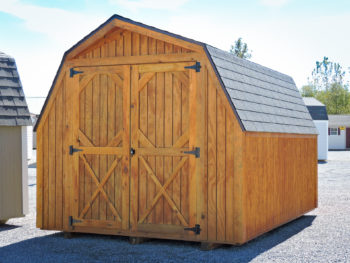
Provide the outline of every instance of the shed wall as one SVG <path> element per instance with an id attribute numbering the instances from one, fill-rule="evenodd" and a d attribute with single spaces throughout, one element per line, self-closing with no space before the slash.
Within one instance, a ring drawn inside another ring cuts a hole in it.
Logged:
<path id="1" fill-rule="evenodd" d="M 10 126 L 1 126 L 0 129 L 0 200 L 0 220 L 23 216 L 22 191 L 22 131 L 21 126 L 12 127 Z"/>
<path id="2" fill-rule="evenodd" d="M 340 130 L 340 133 L 333 135 L 334 134 L 328 135 L 328 149 L 331 150 L 345 150 L 346 148 L 346 129 L 342 130 Z M 339 127 L 337 126 L 331 126 L 328 128 L 335 128 L 339 130 Z"/>
<path id="3" fill-rule="evenodd" d="M 26 146 L 27 144 L 27 151 L 26 149 L 27 155 L 26 159 L 31 160 L 33 155 L 33 126 L 26 126 L 27 132 L 26 130 L 27 141 Z"/>
<path id="4" fill-rule="evenodd" d="M 314 120 L 314 122 L 319 134 L 318 135 L 317 141 L 318 143 L 318 160 L 327 160 L 328 156 L 328 120 Z"/>
<path id="5" fill-rule="evenodd" d="M 208 240 L 213 241 L 229 242 L 237 243 L 242 237 L 241 233 L 242 221 L 241 193 L 242 157 L 242 137 L 243 133 L 234 115 L 230 105 L 225 97 L 217 80 L 211 73 L 212 69 L 208 69 L 209 73 L 206 109 L 207 135 L 207 159 L 206 166 L 208 187 Z"/>
<path id="6" fill-rule="evenodd" d="M 247 241 L 282 224 L 292 220 L 317 207 L 317 135 L 303 136 L 265 133 L 246 133 L 245 138 L 245 148 L 244 165 L 245 169 L 244 180 L 244 204 L 246 228 L 245 227 Z"/>

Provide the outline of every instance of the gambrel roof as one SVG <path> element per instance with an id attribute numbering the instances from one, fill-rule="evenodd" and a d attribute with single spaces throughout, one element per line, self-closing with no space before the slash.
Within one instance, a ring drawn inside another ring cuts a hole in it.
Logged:
<path id="1" fill-rule="evenodd" d="M 25 126 L 32 125 L 29 111 L 27 105 L 18 73 L 15 61 L 13 58 L 1 52 L 0 53 L 0 126 Z"/>
<path id="2" fill-rule="evenodd" d="M 239 58 L 228 52 L 206 45 L 210 55 L 214 63 L 225 89 L 226 89 L 241 121 L 247 131 L 310 134 L 317 134 L 316 128 L 300 94 L 292 78 L 286 75 L 262 66 L 247 60 Z"/>
<path id="3" fill-rule="evenodd" d="M 228 52 L 215 48 L 204 43 L 200 42 L 153 27 L 116 15 L 114 15 L 103 24 L 87 36 L 66 52 L 62 60 L 61 67 L 66 55 L 96 33 L 105 26 L 114 20 L 118 20 L 148 29 L 175 38 L 201 46 L 206 54 L 216 74 L 224 92 L 239 122 L 243 131 L 266 132 L 308 134 L 318 134 L 313 121 L 292 78 L 286 75 L 262 66 L 244 59 L 241 59 Z M 47 97 L 42 113 L 48 100 Z M 52 87 L 56 84 L 54 80 Z M 40 121 L 40 116 L 36 126 Z M 55 79 L 59 73 L 60 68 Z"/>

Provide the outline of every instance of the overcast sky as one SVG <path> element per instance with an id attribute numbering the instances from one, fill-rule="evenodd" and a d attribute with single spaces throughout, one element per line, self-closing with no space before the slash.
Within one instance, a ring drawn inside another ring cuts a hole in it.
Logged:
<path id="1" fill-rule="evenodd" d="M 219 1 L 199 0 L 81 0 L 0 0 L 0 51 L 15 57 L 30 110 L 35 113 L 40 113 L 43 100 L 30 97 L 46 97 L 64 52 L 115 13 L 134 20 L 205 42 L 227 51 L 238 37 L 242 37 L 252 51 L 252 61 L 292 76 L 299 88 L 307 82 L 316 60 L 320 60 L 327 55 L 331 61 L 339 62 L 346 70 L 350 65 L 350 1 L 344 0 L 248 0 L 244 1 L 224 0 Z"/>

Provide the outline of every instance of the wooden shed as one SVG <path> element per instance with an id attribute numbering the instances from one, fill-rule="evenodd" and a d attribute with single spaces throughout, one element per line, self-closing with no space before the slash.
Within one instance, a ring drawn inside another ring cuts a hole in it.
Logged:
<path id="1" fill-rule="evenodd" d="M 15 60 L 4 53 L 0 52 L 0 224 L 5 223 L 8 219 L 23 216 L 28 212 L 28 177 L 27 154 L 27 127 L 32 125 L 31 120 L 16 65 Z"/>
<path id="2" fill-rule="evenodd" d="M 317 207 L 317 132 L 307 109 L 292 78 L 208 45 L 115 15 L 65 53 L 36 126 L 37 136 L 37 227 L 42 229 L 122 235 L 133 237 L 150 237 L 198 241 L 205 243 L 242 244 Z"/>

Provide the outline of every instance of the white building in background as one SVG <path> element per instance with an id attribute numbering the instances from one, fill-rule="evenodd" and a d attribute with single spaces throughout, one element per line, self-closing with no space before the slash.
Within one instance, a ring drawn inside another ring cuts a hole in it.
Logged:
<path id="1" fill-rule="evenodd" d="M 329 143 L 328 136 L 328 126 L 329 124 L 328 117 L 326 109 L 326 106 L 316 99 L 311 97 L 304 97 L 303 99 L 308 109 L 316 127 L 318 131 L 318 160 L 327 160 L 328 156 Z"/>
<path id="2" fill-rule="evenodd" d="M 328 133 L 329 143 L 329 149 L 332 150 L 341 150 L 350 149 L 350 115 L 329 115 L 329 129 Z"/>

